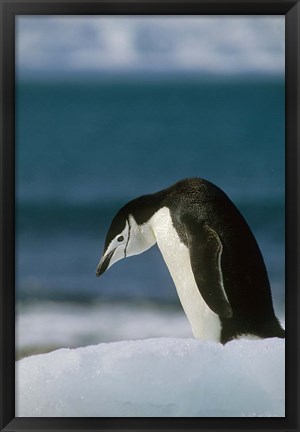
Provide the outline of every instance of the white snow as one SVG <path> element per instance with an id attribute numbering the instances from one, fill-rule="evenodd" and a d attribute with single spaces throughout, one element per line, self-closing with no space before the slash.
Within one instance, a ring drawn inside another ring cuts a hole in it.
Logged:
<path id="1" fill-rule="evenodd" d="M 75 349 L 60 349 L 47 354 L 42 354 L 22 359 L 16 363 L 16 415 L 21 417 L 26 416 L 112 417 L 177 416 L 181 417 L 214 416 L 247 416 L 280 417 L 285 415 L 285 382 L 284 365 L 285 341 L 280 339 L 250 340 L 235 340 L 225 345 L 186 338 L 154 338 L 150 339 L 107 343 Z"/>

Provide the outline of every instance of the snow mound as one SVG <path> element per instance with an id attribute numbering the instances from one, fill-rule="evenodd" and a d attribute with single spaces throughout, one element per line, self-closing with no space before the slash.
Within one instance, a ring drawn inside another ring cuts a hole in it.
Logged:
<path id="1" fill-rule="evenodd" d="M 36 355 L 16 362 L 16 399 L 17 416 L 22 417 L 26 416 L 111 417 L 175 417 L 209 417 L 248 416 L 279 417 L 284 416 L 285 396 L 284 390 L 285 382 L 285 341 L 280 339 L 252 340 L 236 340 L 224 345 L 211 342 L 204 342 L 193 339 L 163 338 L 107 343 L 75 349 L 60 349 L 47 354 Z"/>

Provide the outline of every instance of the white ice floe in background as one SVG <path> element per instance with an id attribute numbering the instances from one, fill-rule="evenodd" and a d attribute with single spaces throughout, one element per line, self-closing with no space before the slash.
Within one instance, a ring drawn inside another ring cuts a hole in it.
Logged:
<path id="1" fill-rule="evenodd" d="M 236 340 L 224 345 L 211 342 L 203 342 L 193 339 L 167 338 L 155 338 L 143 340 L 116 342 L 74 349 L 62 349 L 46 354 L 37 355 L 20 360 L 16 365 L 16 402 L 17 416 L 34 416 L 127 417 L 201 416 L 208 417 L 247 416 L 280 417 L 285 415 L 285 373 L 285 341 L 278 338 L 254 341 L 248 340 Z"/>
<path id="2" fill-rule="evenodd" d="M 63 302 L 46 301 L 31 303 L 24 305 L 18 305 L 16 317 L 16 343 L 17 351 L 22 353 L 40 353 L 58 348 L 73 348 L 98 344 L 102 342 L 112 342 L 131 339 L 141 339 L 157 337 L 182 337 L 186 338 L 193 337 L 190 325 L 181 307 L 168 307 L 160 306 L 150 302 L 138 304 L 134 302 L 120 303 L 98 302 L 86 305 Z"/>
<path id="3" fill-rule="evenodd" d="M 284 16 L 198 16 L 175 17 L 107 16 L 72 16 L 66 17 L 44 16 L 20 16 L 17 20 L 17 64 L 19 72 L 61 72 L 146 71 L 173 71 L 222 74 L 233 73 L 284 73 Z"/>

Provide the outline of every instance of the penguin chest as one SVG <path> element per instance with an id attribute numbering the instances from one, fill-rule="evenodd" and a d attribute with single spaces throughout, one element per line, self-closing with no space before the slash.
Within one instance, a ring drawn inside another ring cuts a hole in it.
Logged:
<path id="1" fill-rule="evenodd" d="M 194 336 L 199 339 L 208 340 L 220 341 L 221 329 L 220 319 L 206 304 L 201 295 L 196 283 L 191 266 L 188 247 L 182 243 L 173 224 L 168 207 L 163 207 L 151 218 L 150 222 L 157 241 L 158 246 L 161 252 L 175 285 L 180 301 L 190 323 Z"/>

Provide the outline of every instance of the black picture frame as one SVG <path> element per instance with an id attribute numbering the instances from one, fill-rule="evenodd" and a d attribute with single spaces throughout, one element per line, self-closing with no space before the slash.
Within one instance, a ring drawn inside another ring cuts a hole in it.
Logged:
<path id="1" fill-rule="evenodd" d="M 20 0 L 0 0 L 1 58 L 1 156 L 1 207 L 0 262 L 1 287 L 0 316 L 1 329 L 0 402 L 0 423 L 1 431 L 77 431 L 134 430 L 157 431 L 189 430 L 214 431 L 228 430 L 251 431 L 274 430 L 295 431 L 299 430 L 299 375 L 298 371 L 299 357 L 299 258 L 299 173 L 300 89 L 299 85 L 300 73 L 300 1 L 274 0 L 191 0 L 186 1 L 166 0 L 117 0 L 63 0 Z M 15 382 L 15 339 L 14 334 L 15 320 L 15 153 L 14 148 L 15 128 L 15 17 L 18 15 L 55 15 L 197 15 L 285 15 L 286 31 L 286 201 L 286 311 L 286 398 L 286 418 L 15 418 L 15 400 L 14 396 Z"/>

